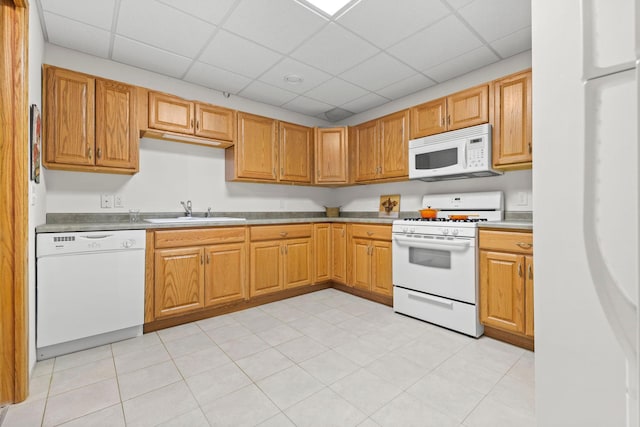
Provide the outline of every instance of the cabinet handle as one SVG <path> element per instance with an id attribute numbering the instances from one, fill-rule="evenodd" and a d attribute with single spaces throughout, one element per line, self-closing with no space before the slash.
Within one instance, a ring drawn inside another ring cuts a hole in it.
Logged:
<path id="1" fill-rule="evenodd" d="M 374 233 L 375 232 L 368 231 L 366 232 L 368 236 L 372 236 Z"/>
<path id="2" fill-rule="evenodd" d="M 194 128 L 193 127 L 194 125 L 194 121 L 192 118 L 190 121 L 190 127 Z"/>
<path id="3" fill-rule="evenodd" d="M 277 174 L 276 169 L 277 168 L 273 167 L 272 171 L 273 173 L 274 178 Z"/>
<path id="4" fill-rule="evenodd" d="M 196 120 L 196 130 L 199 130 L 199 120 Z"/>
<path id="5" fill-rule="evenodd" d="M 285 253 L 286 254 L 288 255 L 288 246 L 286 246 L 284 247 Z"/>
<path id="6" fill-rule="evenodd" d="M 533 279 L 532 267 L 530 264 L 528 267 L 528 277 L 530 280 Z"/>
<path id="7" fill-rule="evenodd" d="M 531 243 L 523 242 L 517 242 L 516 245 L 524 249 L 528 249 L 532 248 L 533 245 Z"/>
<path id="8" fill-rule="evenodd" d="M 288 235 L 288 232 L 280 232 L 280 234 L 279 232 L 280 236 L 285 237 Z"/>
<path id="9" fill-rule="evenodd" d="M 204 263 L 204 259 L 203 255 L 201 255 L 200 260 L 200 264 L 203 265 Z"/>
<path id="10" fill-rule="evenodd" d="M 451 119 L 449 114 L 447 117 L 447 124 L 450 125 L 451 123 Z"/>
<path id="11" fill-rule="evenodd" d="M 96 157 L 99 159 L 101 159 L 102 155 L 102 149 L 100 148 L 99 147 L 96 151 Z"/>
<path id="12" fill-rule="evenodd" d="M 93 151 L 92 148 L 88 148 L 88 158 L 91 159 L 92 159 L 93 155 Z"/>
<path id="13" fill-rule="evenodd" d="M 281 175 L 284 175 L 284 169 L 285 168 L 281 167 Z"/>
<path id="14" fill-rule="evenodd" d="M 532 145 L 530 141 L 528 144 L 528 149 L 530 155 L 532 152 Z"/>
<path id="15" fill-rule="evenodd" d="M 518 267 L 518 276 L 521 277 L 522 277 L 522 266 L 519 262 Z"/>
<path id="16" fill-rule="evenodd" d="M 207 264 L 210 264 L 210 254 L 207 254 Z"/>
<path id="17" fill-rule="evenodd" d="M 443 116 L 441 119 L 441 127 L 444 127 L 445 125 L 445 119 Z"/>
<path id="18" fill-rule="evenodd" d="M 341 237 L 344 237 L 345 235 L 345 231 L 343 228 L 341 231 Z"/>

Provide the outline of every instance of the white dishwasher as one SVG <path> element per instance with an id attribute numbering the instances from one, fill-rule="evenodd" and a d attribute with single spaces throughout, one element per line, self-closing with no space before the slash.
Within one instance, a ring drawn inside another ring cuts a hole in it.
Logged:
<path id="1" fill-rule="evenodd" d="M 61 233 L 42 233 L 37 235 L 37 276 L 36 343 L 38 360 L 44 359 L 141 335 L 144 318 L 145 242 L 145 230 L 110 231 Z"/>

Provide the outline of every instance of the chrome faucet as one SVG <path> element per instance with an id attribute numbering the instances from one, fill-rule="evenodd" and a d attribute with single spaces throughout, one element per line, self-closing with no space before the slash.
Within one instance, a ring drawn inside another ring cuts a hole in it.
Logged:
<path id="1" fill-rule="evenodd" d="M 206 214 L 205 212 L 205 217 L 212 217 L 212 208 L 210 207 L 208 207 Z"/>
<path id="2" fill-rule="evenodd" d="M 190 217 L 192 216 L 192 203 L 189 199 L 186 203 L 183 201 L 180 202 L 182 205 L 185 211 L 185 216 Z"/>

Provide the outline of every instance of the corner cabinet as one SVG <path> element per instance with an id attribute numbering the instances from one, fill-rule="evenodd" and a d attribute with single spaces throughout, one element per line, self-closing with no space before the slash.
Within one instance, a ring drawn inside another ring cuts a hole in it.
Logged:
<path id="1" fill-rule="evenodd" d="M 313 281 L 312 234 L 312 224 L 302 224 L 300 225 L 274 226 L 252 226 L 250 233 L 251 238 L 250 251 L 250 297 L 258 296 L 296 287 L 311 285 Z"/>
<path id="2" fill-rule="evenodd" d="M 493 99 L 494 103 L 493 112 L 493 165 L 495 169 L 504 170 L 527 169 L 532 167 L 532 72 L 529 70 L 502 78 L 493 82 Z"/>
<path id="3" fill-rule="evenodd" d="M 55 67 L 44 65 L 43 69 L 44 139 L 43 137 L 44 164 L 47 168 L 75 171 L 132 174 L 137 173 L 139 166 L 139 146 L 137 126 L 136 87 L 125 84 Z"/>
<path id="4" fill-rule="evenodd" d="M 353 128 L 352 158 L 353 164 L 353 181 L 358 182 L 382 181 L 404 179 L 408 178 L 408 152 L 409 130 L 409 110 L 404 110 L 381 118 L 376 120 L 364 123 Z"/>
<path id="5" fill-rule="evenodd" d="M 412 139 L 486 123 L 489 121 L 489 85 L 485 84 L 452 94 L 444 98 L 437 99 L 411 108 L 411 127 L 410 138 Z"/>
<path id="6" fill-rule="evenodd" d="M 391 297 L 393 289 L 392 279 L 391 226 L 381 225 L 350 224 L 349 229 L 349 255 L 350 277 L 348 284 L 353 287 Z"/>
<path id="7" fill-rule="evenodd" d="M 315 128 L 315 175 L 314 184 L 322 184 L 335 185 L 348 183 L 348 139 L 347 128 L 343 127 L 335 128 Z"/>
<path id="8" fill-rule="evenodd" d="M 534 275 L 533 264 L 533 242 L 532 233 L 528 232 L 489 230 L 480 230 L 479 235 L 480 261 L 480 320 L 485 326 L 526 339 L 514 342 L 529 348 L 533 348 L 534 327 L 533 316 L 533 279 Z"/>
<path id="9" fill-rule="evenodd" d="M 246 235 L 245 227 L 218 228 L 156 231 L 154 239 L 153 300 L 146 303 L 153 306 L 153 320 L 189 313 L 208 307 L 241 301 L 247 298 L 246 283 L 247 266 Z"/>

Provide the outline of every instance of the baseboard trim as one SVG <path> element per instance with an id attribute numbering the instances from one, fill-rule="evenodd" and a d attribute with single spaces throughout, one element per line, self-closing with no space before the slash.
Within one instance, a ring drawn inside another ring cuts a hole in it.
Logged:
<path id="1" fill-rule="evenodd" d="M 500 330 L 489 326 L 484 326 L 484 335 L 491 338 L 505 342 L 528 350 L 533 351 L 535 346 L 534 338 L 530 337 L 523 336 L 516 334 Z"/>

